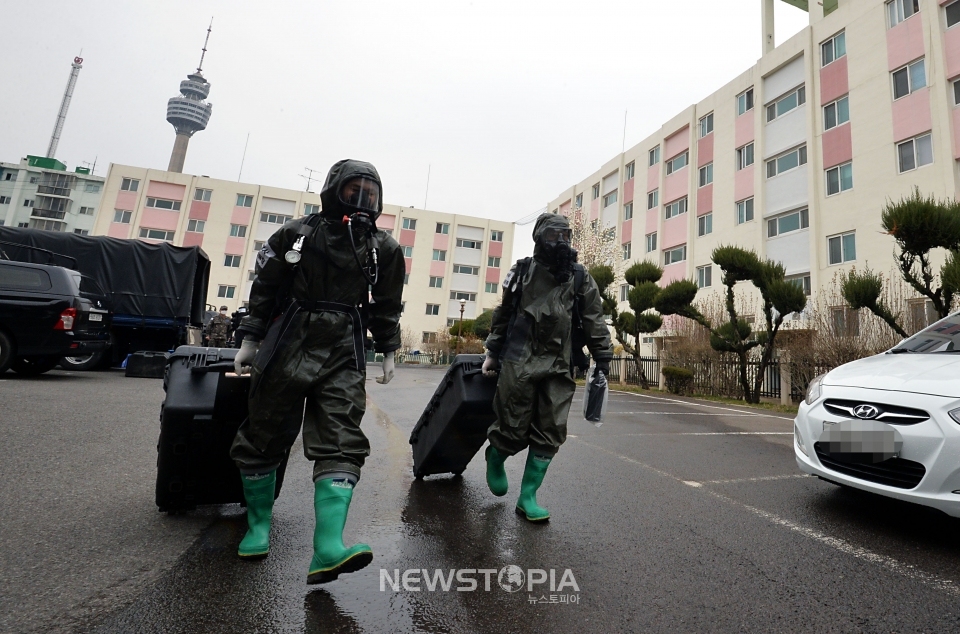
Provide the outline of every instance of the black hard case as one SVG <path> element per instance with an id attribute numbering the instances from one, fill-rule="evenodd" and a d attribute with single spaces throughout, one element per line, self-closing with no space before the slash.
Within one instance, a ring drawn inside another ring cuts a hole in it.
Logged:
<path id="1" fill-rule="evenodd" d="M 412 432 L 410 440 L 413 450 L 415 477 L 420 478 L 426 475 L 445 473 L 460 474 L 486 441 L 487 430 L 494 421 L 493 400 L 498 379 L 485 377 L 480 373 L 485 355 L 463 354 L 455 358 Z"/>
<path id="2" fill-rule="evenodd" d="M 139 351 L 132 354 L 127 360 L 125 371 L 125 377 L 148 378 L 164 378 L 168 360 L 168 356 L 166 352 L 146 351 Z"/>
<path id="3" fill-rule="evenodd" d="M 158 447 L 156 502 L 160 511 L 169 512 L 192 509 L 199 505 L 211 504 L 244 503 L 240 472 L 228 454 L 240 424 L 247 418 L 250 377 L 233 375 L 233 361 L 238 349 L 180 346 L 170 357 L 164 382 L 166 397 L 161 408 L 161 426 Z M 286 457 L 277 472 L 275 495 L 279 496 L 287 461 Z"/>

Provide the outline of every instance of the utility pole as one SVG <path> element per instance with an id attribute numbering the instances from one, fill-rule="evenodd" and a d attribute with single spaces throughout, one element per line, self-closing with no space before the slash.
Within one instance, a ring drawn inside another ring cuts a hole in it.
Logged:
<path id="1" fill-rule="evenodd" d="M 307 167 L 303 168 L 309 173 L 306 175 L 300 175 L 300 177 L 306 179 L 307 183 L 305 191 L 312 193 L 310 188 L 313 180 L 320 180 L 320 179 L 313 177 L 313 173 L 321 171 Z"/>

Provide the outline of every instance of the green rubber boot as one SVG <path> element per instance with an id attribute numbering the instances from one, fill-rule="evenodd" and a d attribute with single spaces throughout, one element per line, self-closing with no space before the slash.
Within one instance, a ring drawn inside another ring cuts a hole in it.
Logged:
<path id="1" fill-rule="evenodd" d="M 551 460 L 551 457 L 535 454 L 528 449 L 528 453 L 521 485 L 521 491 L 517 503 L 516 512 L 532 522 L 540 522 L 548 520 L 550 515 L 548 510 L 538 505 L 536 499 L 536 493 L 542 483 Z"/>
<path id="2" fill-rule="evenodd" d="M 504 466 L 505 461 L 507 457 L 502 454 L 492 445 L 488 445 L 485 455 L 487 465 L 486 474 L 487 483 L 490 490 L 495 496 L 504 496 L 508 491 L 508 481 Z"/>
<path id="3" fill-rule="evenodd" d="M 371 563 L 373 556 L 371 548 L 365 544 L 357 544 L 348 548 L 343 545 L 342 534 L 352 496 L 354 484 L 345 478 L 323 478 L 315 482 L 315 502 L 316 524 L 314 536 L 314 555 L 310 565 L 307 584 L 325 583 L 335 580 L 340 574 L 358 571 Z"/>
<path id="4" fill-rule="evenodd" d="M 275 494 L 276 470 L 267 474 L 247 476 L 241 475 L 245 500 L 247 505 L 247 515 L 248 529 L 238 548 L 238 556 L 247 560 L 261 559 L 267 556 L 269 549 L 269 538 Z"/>

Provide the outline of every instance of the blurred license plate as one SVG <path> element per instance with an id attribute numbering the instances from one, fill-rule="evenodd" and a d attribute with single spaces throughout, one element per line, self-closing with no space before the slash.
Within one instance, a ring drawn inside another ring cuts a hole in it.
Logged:
<path id="1" fill-rule="evenodd" d="M 101 322 L 103 318 L 101 314 L 94 313 L 90 313 L 89 316 L 89 320 L 92 321 L 97 322 Z"/>

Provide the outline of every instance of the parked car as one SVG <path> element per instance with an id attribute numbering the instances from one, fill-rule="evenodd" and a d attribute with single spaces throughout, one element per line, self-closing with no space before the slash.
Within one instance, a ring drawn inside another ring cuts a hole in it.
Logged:
<path id="1" fill-rule="evenodd" d="M 795 456 L 801 470 L 835 483 L 935 508 L 960 518 L 960 316 L 959 312 L 944 318 L 884 353 L 845 364 L 811 381 L 795 421 Z"/>
<path id="2" fill-rule="evenodd" d="M 58 266 L 0 260 L 0 374 L 11 368 L 20 374 L 37 375 L 48 371 L 57 365 L 61 358 L 69 354 L 87 354 L 102 350 L 108 345 L 111 316 L 106 303 L 106 296 L 95 280 L 73 270 Z"/>

